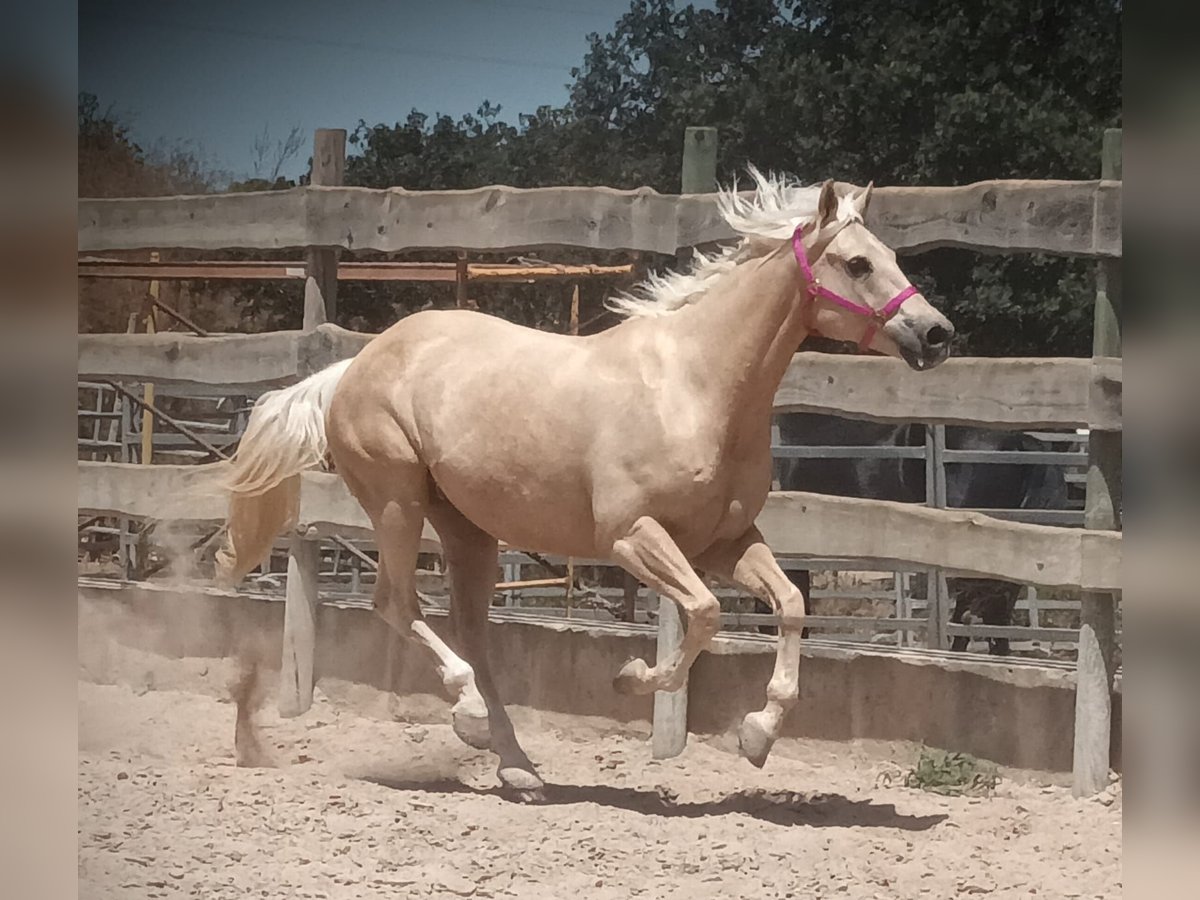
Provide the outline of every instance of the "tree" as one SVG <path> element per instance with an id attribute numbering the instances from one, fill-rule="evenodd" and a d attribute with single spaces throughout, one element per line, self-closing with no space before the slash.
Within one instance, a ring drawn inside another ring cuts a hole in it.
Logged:
<path id="1" fill-rule="evenodd" d="M 253 169 L 254 177 L 262 179 L 269 183 L 275 183 L 280 177 L 283 166 L 298 154 L 303 143 L 303 135 L 299 125 L 294 125 L 284 139 L 272 142 L 268 129 L 264 126 L 263 132 L 255 138 L 253 145 L 254 158 Z"/>
<path id="2" fill-rule="evenodd" d="M 1121 122 L 1121 5 L 1113 0 L 999 0 L 984 5 L 939 0 L 858 0 L 854 5 L 825 0 L 718 0 L 713 10 L 679 9 L 670 0 L 636 0 L 608 36 L 594 35 L 570 94 L 573 117 L 601 131 L 608 150 L 599 155 L 607 183 L 643 182 L 664 190 L 676 189 L 683 129 L 690 124 L 716 125 L 720 130 L 719 172 L 726 182 L 749 162 L 814 181 L 829 177 L 880 184 L 958 184 L 990 178 L 1096 178 L 1102 131 Z M 913 276 L 959 325 L 967 352 L 995 355 L 1039 353 L 1085 355 L 1090 345 L 1091 268 L 1087 262 L 1034 256 L 988 257 L 948 249 L 905 261 Z"/>
<path id="3" fill-rule="evenodd" d="M 101 111 L 99 99 L 93 94 L 81 92 L 78 98 L 78 131 L 79 193 L 80 197 L 126 197 L 205 193 L 226 185 L 227 176 L 205 161 L 202 148 L 184 143 L 161 143 L 147 150 L 133 140 L 128 126 L 110 107 Z"/>
<path id="4" fill-rule="evenodd" d="M 880 184 L 958 184 L 989 178 L 1093 178 L 1097 173 L 1102 128 L 1121 124 L 1121 3 L 1117 0 L 1002 0 L 987 4 L 964 4 L 942 0 L 860 0 L 852 5 L 826 0 L 718 0 L 712 10 L 677 5 L 671 0 L 635 0 L 607 35 L 592 34 L 583 64 L 575 70 L 568 105 L 520 116 L 515 127 L 502 122 L 486 102 L 475 117 L 431 119 L 416 111 L 396 126 L 359 126 L 352 143 L 361 151 L 346 164 L 349 183 L 427 189 L 486 185 L 601 184 L 678 191 L 683 129 L 693 123 L 720 128 L 719 178 L 726 184 L 750 162 L 814 181 L 829 177 Z M 914 279 L 960 328 L 960 351 L 989 355 L 1086 354 L 1090 345 L 1091 265 L 1086 261 L 1036 256 L 986 257 L 966 251 L 941 250 L 905 260 Z"/>
<path id="5" fill-rule="evenodd" d="M 78 98 L 78 181 L 80 197 L 132 197 L 206 193 L 225 186 L 226 176 L 206 163 L 200 148 L 184 144 L 161 144 L 146 151 L 132 139 L 129 127 L 110 107 L 102 110 L 98 97 L 82 91 Z M 86 279 L 80 282 L 79 323 L 80 331 L 125 332 L 130 314 L 141 308 L 147 291 L 145 282 Z M 195 298 L 188 286 L 175 282 L 163 286 L 164 298 L 176 303 L 186 298 L 193 317 L 212 327 L 228 326 L 237 320 L 229 315 L 229 301 L 204 294 Z M 145 254 L 117 254 L 145 259 Z"/>

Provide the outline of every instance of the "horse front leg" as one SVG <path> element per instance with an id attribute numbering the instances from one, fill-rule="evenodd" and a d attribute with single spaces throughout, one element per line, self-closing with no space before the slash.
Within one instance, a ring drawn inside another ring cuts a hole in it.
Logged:
<path id="1" fill-rule="evenodd" d="M 747 591 L 769 604 L 779 617 L 780 623 L 777 654 L 773 674 L 767 686 L 767 700 L 763 709 L 746 714 L 739 729 L 739 747 L 743 756 L 756 767 L 763 766 L 774 743 L 778 739 L 786 712 L 796 704 L 799 694 L 799 670 L 806 604 L 804 593 L 782 570 L 757 528 L 751 528 L 739 538 L 714 545 L 695 561 L 699 569 Z"/>
<path id="2" fill-rule="evenodd" d="M 660 691 L 677 691 L 685 684 L 688 672 L 695 659 L 720 628 L 720 608 L 718 600 L 704 584 L 682 552 L 657 520 L 647 516 L 637 520 L 627 534 L 613 543 L 612 558 L 636 578 L 680 606 L 686 618 L 686 632 L 680 647 L 652 668 L 641 658 L 630 659 L 621 669 L 614 680 L 614 688 L 621 693 L 644 694 Z"/>

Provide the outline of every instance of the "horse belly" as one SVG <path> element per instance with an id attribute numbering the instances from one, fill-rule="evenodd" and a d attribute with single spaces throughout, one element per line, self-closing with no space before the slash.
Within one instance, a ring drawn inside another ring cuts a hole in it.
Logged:
<path id="1" fill-rule="evenodd" d="M 430 468 L 435 482 L 448 501 L 477 526 L 504 543 L 517 548 L 565 556 L 589 556 L 595 552 L 595 529 L 592 517 L 590 496 L 581 486 L 568 480 L 533 476 L 523 477 L 514 472 L 490 473 L 458 469 L 454 466 L 436 465 Z"/>

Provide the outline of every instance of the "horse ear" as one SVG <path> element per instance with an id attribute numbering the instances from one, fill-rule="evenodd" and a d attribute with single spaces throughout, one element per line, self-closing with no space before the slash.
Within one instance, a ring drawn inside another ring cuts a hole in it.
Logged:
<path id="1" fill-rule="evenodd" d="M 829 179 L 822 184 L 818 202 L 818 222 L 823 226 L 832 222 L 836 219 L 838 202 L 833 180 Z"/>
<path id="2" fill-rule="evenodd" d="M 873 181 L 872 181 L 856 195 L 854 199 L 854 206 L 859 215 L 864 217 L 870 200 L 873 189 Z"/>

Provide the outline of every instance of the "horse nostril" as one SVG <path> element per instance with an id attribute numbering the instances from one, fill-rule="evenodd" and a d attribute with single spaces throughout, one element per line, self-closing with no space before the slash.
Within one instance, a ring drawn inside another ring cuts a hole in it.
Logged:
<path id="1" fill-rule="evenodd" d="M 948 342 L 953 333 L 946 328 L 939 325 L 935 325 L 929 329 L 926 335 L 926 342 L 928 346 L 935 347 L 940 346 Z"/>

